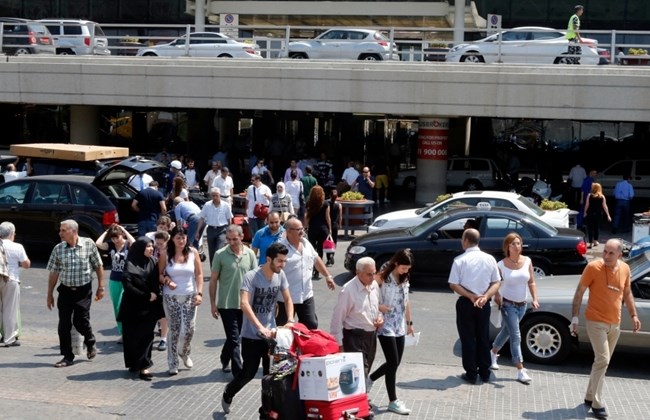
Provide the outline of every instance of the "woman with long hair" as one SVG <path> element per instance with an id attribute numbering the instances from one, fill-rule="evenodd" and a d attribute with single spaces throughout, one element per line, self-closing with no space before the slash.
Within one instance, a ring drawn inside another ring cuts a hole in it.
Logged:
<path id="1" fill-rule="evenodd" d="M 122 277 L 122 281 L 124 290 L 118 315 L 118 320 L 122 322 L 125 366 L 132 372 L 138 372 L 141 379 L 150 381 L 152 376 L 148 369 L 153 365 L 151 356 L 154 338 L 154 328 L 157 321 L 163 314 L 162 301 L 158 279 L 158 271 L 153 256 L 154 248 L 153 241 L 146 237 L 140 237 L 133 244 L 128 254 Z"/>
<path id="2" fill-rule="evenodd" d="M 601 184 L 595 182 L 592 184 L 591 193 L 587 197 L 585 201 L 584 212 L 585 219 L 586 217 L 588 238 L 589 243 L 588 246 L 590 248 L 598 245 L 600 225 L 602 218 L 604 212 L 609 223 L 612 220 L 609 213 L 605 197 L 603 193 Z"/>
<path id="3" fill-rule="evenodd" d="M 163 304 L 169 328 L 168 341 L 168 355 L 169 375 L 178 375 L 178 357 L 180 356 L 188 370 L 194 366 L 190 358 L 191 342 L 194 333 L 196 314 L 196 307 L 201 304 L 203 293 L 203 280 L 202 267 L 198 251 L 188 245 L 187 232 L 182 226 L 176 226 L 170 233 L 171 238 L 167 246 L 167 254 L 161 256 L 158 262 L 159 278 L 163 286 Z"/>
<path id="4" fill-rule="evenodd" d="M 334 243 L 337 244 L 338 242 L 338 231 L 341 225 L 342 219 L 342 207 L 341 203 L 337 201 L 338 195 L 338 191 L 335 187 L 331 190 L 330 197 L 329 209 L 331 224 L 331 236 Z M 334 257 L 335 253 L 333 252 L 327 254 L 327 266 L 334 266 Z"/>
<path id="5" fill-rule="evenodd" d="M 396 373 L 403 355 L 405 340 L 405 335 L 414 333 L 409 300 L 409 273 L 414 261 L 413 256 L 410 249 L 404 249 L 395 253 L 388 263 L 381 267 L 376 280 L 381 288 L 381 298 L 379 308 L 383 315 L 384 322 L 378 331 L 378 338 L 386 360 L 379 368 L 369 375 L 369 387 L 383 375 L 385 379 L 385 383 L 389 398 L 388 410 L 403 415 L 409 414 L 410 410 L 396 396 Z"/>
<path id="6" fill-rule="evenodd" d="M 311 190 L 306 205 L 305 225 L 308 230 L 308 238 L 311 244 L 313 245 L 321 259 L 323 258 L 323 243 L 327 238 L 331 231 L 331 222 L 328 202 L 325 199 L 325 193 L 321 186 L 316 185 Z M 318 271 L 314 270 L 313 275 L 313 279 L 320 278 Z"/>
<path id="7" fill-rule="evenodd" d="M 172 189 L 169 194 L 168 199 L 168 208 L 173 208 L 174 199 L 177 197 L 181 197 L 185 201 L 189 200 L 189 192 L 186 188 L 185 178 L 178 176 L 173 179 Z"/>
<path id="8" fill-rule="evenodd" d="M 503 320 L 503 326 L 494 341 L 491 351 L 491 364 L 490 368 L 494 370 L 499 369 L 497 362 L 498 352 L 509 339 L 512 360 L 518 370 L 516 380 L 524 384 L 529 384 L 531 379 L 523 365 L 523 359 L 521 349 L 521 335 L 519 324 L 526 312 L 527 302 L 527 289 L 529 290 L 532 300 L 532 307 L 537 310 L 539 306 L 532 262 L 530 258 L 522 255 L 523 239 L 516 233 L 509 233 L 504 239 L 502 249 L 506 257 L 497 263 L 503 280 L 499 290 L 495 296 L 495 302 L 500 308 Z"/>

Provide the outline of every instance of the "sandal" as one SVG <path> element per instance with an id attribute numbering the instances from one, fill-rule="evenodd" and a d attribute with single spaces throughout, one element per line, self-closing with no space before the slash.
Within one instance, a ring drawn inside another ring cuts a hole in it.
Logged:
<path id="1" fill-rule="evenodd" d="M 75 363 L 71 360 L 69 360 L 65 358 L 54 364 L 54 367 L 59 368 L 63 367 L 67 367 L 72 365 Z"/>

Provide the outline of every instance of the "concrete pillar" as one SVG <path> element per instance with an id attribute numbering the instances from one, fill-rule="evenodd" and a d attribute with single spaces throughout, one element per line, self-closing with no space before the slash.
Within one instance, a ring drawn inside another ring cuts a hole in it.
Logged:
<path id="1" fill-rule="evenodd" d="M 70 142 L 76 144 L 99 145 L 100 141 L 100 114 L 98 106 L 78 105 L 70 105 Z"/>
<path id="2" fill-rule="evenodd" d="M 465 10 L 466 0 L 455 0 L 454 11 L 454 29 L 453 34 L 454 36 L 453 41 L 455 45 L 459 44 L 464 42 L 464 24 Z"/>
<path id="3" fill-rule="evenodd" d="M 416 195 L 415 200 L 419 203 L 426 203 L 435 201 L 436 197 L 446 192 L 446 180 L 448 144 L 449 126 L 449 118 L 444 118 L 423 117 L 419 119 L 417 173 Z"/>
<path id="4" fill-rule="evenodd" d="M 206 0 L 195 0 L 195 28 L 196 32 L 205 32 L 205 14 Z"/>

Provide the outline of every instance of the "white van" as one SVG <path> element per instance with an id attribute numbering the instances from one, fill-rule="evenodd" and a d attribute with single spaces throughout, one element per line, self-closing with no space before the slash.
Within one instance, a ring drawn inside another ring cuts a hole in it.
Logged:
<path id="1" fill-rule="evenodd" d="M 597 177 L 603 188 L 603 193 L 609 197 L 613 197 L 614 188 L 617 183 L 622 180 L 624 175 L 628 175 L 631 177 L 630 182 L 634 189 L 635 197 L 644 198 L 650 198 L 650 159 L 631 159 L 616 162 L 600 173 Z"/>
<path id="2" fill-rule="evenodd" d="M 74 19 L 43 19 L 38 22 L 44 23 L 50 31 L 55 42 L 57 54 L 66 55 L 110 55 L 111 51 L 108 48 L 108 40 L 105 35 L 99 24 L 91 21 Z"/>

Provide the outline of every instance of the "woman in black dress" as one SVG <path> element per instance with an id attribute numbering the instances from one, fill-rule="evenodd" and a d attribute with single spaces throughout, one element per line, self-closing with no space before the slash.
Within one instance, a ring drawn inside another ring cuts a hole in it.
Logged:
<path id="1" fill-rule="evenodd" d="M 157 266 L 152 256 L 154 251 L 153 241 L 146 237 L 139 237 L 131 247 L 128 256 L 122 279 L 124 291 L 117 319 L 123 324 L 123 340 L 125 365 L 132 372 L 139 372 L 139 377 L 144 380 L 151 380 L 152 376 L 148 369 L 153 365 L 151 355 L 154 337 L 154 330 L 157 320 L 161 318 L 163 312 Z"/>
<path id="2" fill-rule="evenodd" d="M 342 207 L 341 203 L 337 201 L 338 196 L 338 192 L 335 187 L 331 192 L 329 207 L 331 226 L 332 227 L 331 232 L 332 239 L 335 244 L 339 243 L 338 242 L 338 231 L 341 225 L 342 215 Z M 327 258 L 327 266 L 333 266 L 334 262 L 334 253 L 328 253 Z"/>
<path id="3" fill-rule="evenodd" d="M 328 202 L 325 200 L 325 196 L 323 188 L 317 185 L 311 189 L 306 206 L 305 226 L 308 228 L 308 238 L 311 244 L 313 245 L 321 259 L 323 258 L 323 243 L 332 230 L 331 227 L 331 222 Z M 318 271 L 314 270 L 313 279 L 319 279 Z"/>
<path id="4" fill-rule="evenodd" d="M 607 206 L 605 197 L 602 192 L 601 184 L 593 182 L 591 192 L 586 199 L 584 209 L 584 216 L 587 222 L 588 238 L 589 242 L 588 247 L 590 248 L 598 245 L 600 223 L 602 219 L 603 213 L 606 215 L 608 222 L 611 222 L 611 218 Z"/>

